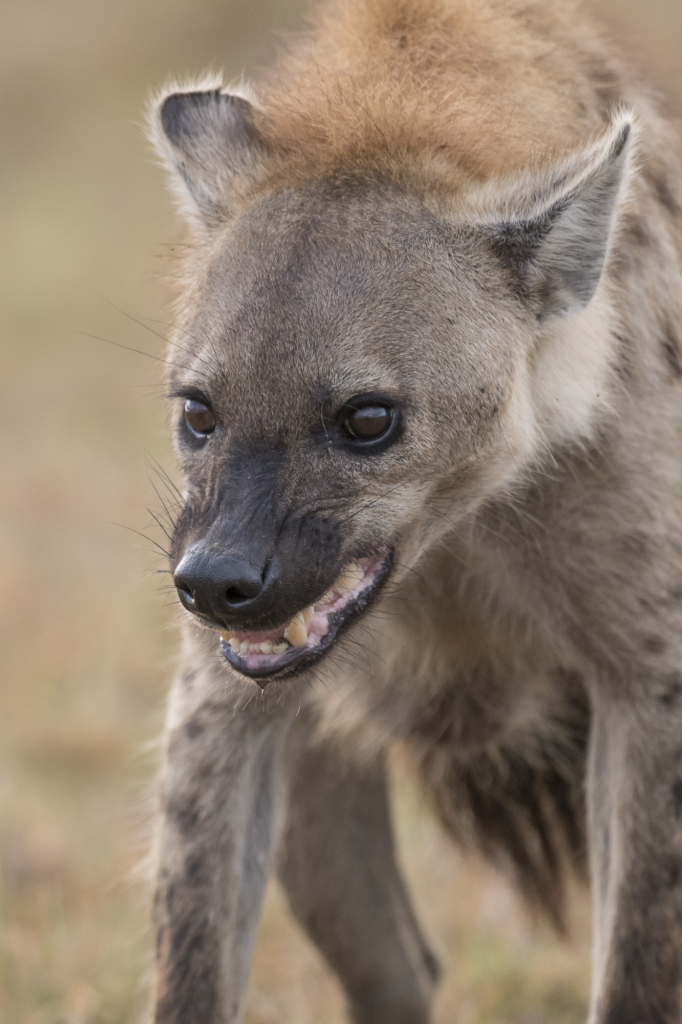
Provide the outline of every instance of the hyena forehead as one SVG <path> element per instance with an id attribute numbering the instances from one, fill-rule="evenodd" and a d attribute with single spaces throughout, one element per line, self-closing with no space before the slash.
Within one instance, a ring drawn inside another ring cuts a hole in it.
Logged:
<path id="1" fill-rule="evenodd" d="M 271 396 L 276 414 L 281 392 L 305 405 L 325 394 L 333 404 L 361 393 L 381 391 L 398 399 L 437 402 L 440 394 L 452 404 L 453 391 L 482 386 L 484 380 L 504 381 L 514 343 L 518 344 L 528 318 L 510 290 L 504 267 L 480 232 L 451 224 L 397 191 L 369 189 L 343 196 L 316 187 L 307 193 L 285 190 L 257 202 L 210 241 L 213 253 L 186 330 L 201 344 L 198 358 L 203 369 L 205 348 L 220 360 L 220 386 L 236 399 L 257 385 L 261 417 Z"/>

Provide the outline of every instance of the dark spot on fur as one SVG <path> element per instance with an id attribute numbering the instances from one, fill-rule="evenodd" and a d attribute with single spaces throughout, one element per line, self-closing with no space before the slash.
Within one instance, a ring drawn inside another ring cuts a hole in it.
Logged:
<path id="1" fill-rule="evenodd" d="M 195 886 L 206 883 L 208 880 L 209 874 L 206 869 L 206 859 L 201 853 L 195 853 L 188 856 L 185 861 L 185 872 L 184 876 L 188 885 Z"/>
<path id="2" fill-rule="evenodd" d="M 194 683 L 197 674 L 196 671 L 189 669 L 185 669 L 182 674 L 182 683 L 185 688 L 191 689 Z"/>
<path id="3" fill-rule="evenodd" d="M 169 915 L 172 914 L 176 902 L 177 892 L 175 884 L 171 882 L 165 891 L 164 900 Z"/>
<path id="4" fill-rule="evenodd" d="M 428 974 L 433 981 L 437 982 L 441 979 L 443 972 L 440 963 L 435 955 L 428 949 L 423 949 L 423 959 Z"/>
<path id="5" fill-rule="evenodd" d="M 176 954 L 181 950 L 185 950 L 189 934 L 190 926 L 187 924 L 183 924 L 176 928 L 173 933 L 171 941 L 171 951 Z M 199 945 L 201 940 L 199 936 Z"/>
<path id="6" fill-rule="evenodd" d="M 205 730 L 204 724 L 194 718 L 185 724 L 184 729 L 186 735 L 189 740 L 194 740 L 202 736 Z"/>
<path id="7" fill-rule="evenodd" d="M 199 823 L 201 816 L 198 797 L 188 798 L 183 801 L 176 798 L 173 798 L 168 801 L 167 812 L 168 816 L 172 819 L 181 833 L 185 835 L 191 835 L 194 831 Z"/>
<path id="8" fill-rule="evenodd" d="M 660 681 L 663 687 L 663 692 L 658 695 L 659 702 L 666 708 L 671 708 L 677 704 L 682 694 L 682 676 L 678 673 L 672 673 L 666 676 L 661 677 Z"/>
<path id="9" fill-rule="evenodd" d="M 651 245 L 652 239 L 647 226 L 641 218 L 633 217 L 629 219 L 624 227 L 623 235 L 632 246 L 643 248 Z"/>
<path id="10" fill-rule="evenodd" d="M 669 888 L 677 888 L 680 882 L 682 875 L 682 866 L 678 858 L 670 858 L 663 866 L 664 875 L 665 875 L 664 883 Z"/>
<path id="11" fill-rule="evenodd" d="M 662 654 L 666 649 L 667 645 L 663 638 L 655 634 L 649 634 L 644 637 L 643 645 L 645 650 L 653 654 Z"/>
<path id="12" fill-rule="evenodd" d="M 662 340 L 663 351 L 673 376 L 677 378 L 682 378 L 682 354 L 680 350 L 680 344 L 676 333 L 669 323 L 665 328 Z"/>

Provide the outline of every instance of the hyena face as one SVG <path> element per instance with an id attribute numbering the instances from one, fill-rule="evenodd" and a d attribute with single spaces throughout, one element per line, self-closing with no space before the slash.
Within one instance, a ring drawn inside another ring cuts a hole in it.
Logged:
<path id="1" fill-rule="evenodd" d="M 586 305 L 599 283 L 625 159 L 628 125 L 621 121 L 606 140 L 532 187 L 532 198 L 517 199 L 515 214 L 455 216 L 442 204 L 413 198 L 399 185 L 356 180 L 344 186 L 317 180 L 254 190 L 249 200 L 229 206 L 224 168 L 244 161 L 256 139 L 245 102 L 235 103 L 220 93 L 174 95 L 161 110 L 167 149 L 203 222 L 170 375 L 177 446 L 187 481 L 187 502 L 173 538 L 173 567 L 180 600 L 202 623 L 220 633 L 223 653 L 234 669 L 261 682 L 298 673 L 324 655 L 339 634 L 374 602 L 389 579 L 397 579 L 453 525 L 528 464 L 541 444 L 539 399 L 533 378 L 539 340 Z"/>

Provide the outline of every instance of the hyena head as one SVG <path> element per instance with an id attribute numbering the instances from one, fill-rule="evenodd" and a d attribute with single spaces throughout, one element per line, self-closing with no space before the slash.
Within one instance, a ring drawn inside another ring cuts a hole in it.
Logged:
<path id="1" fill-rule="evenodd" d="M 550 170 L 454 196 L 422 176 L 348 165 L 332 171 L 288 174 L 286 159 L 258 128 L 257 113 L 246 100 L 214 90 L 169 94 L 158 107 L 155 138 L 171 166 L 194 228 L 182 284 L 170 379 L 176 447 L 186 479 L 186 502 L 172 541 L 172 566 L 180 601 L 198 623 L 221 635 L 223 655 L 235 670 L 260 682 L 296 674 L 323 657 L 338 636 L 376 601 L 389 580 L 397 582 L 464 517 L 518 478 L 549 443 L 585 439 L 596 409 L 605 356 L 594 353 L 595 299 L 614 228 L 629 147 L 630 117 L 618 115 L 602 138 Z"/>

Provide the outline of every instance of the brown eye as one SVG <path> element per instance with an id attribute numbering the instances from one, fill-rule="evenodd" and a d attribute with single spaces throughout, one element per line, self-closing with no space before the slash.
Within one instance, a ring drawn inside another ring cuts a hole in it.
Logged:
<path id="1" fill-rule="evenodd" d="M 346 434 L 354 440 L 376 440 L 386 433 L 391 423 L 392 416 L 389 408 L 378 405 L 370 405 L 354 411 L 344 420 L 343 427 Z"/>
<path id="2" fill-rule="evenodd" d="M 193 399 L 188 399 L 185 403 L 184 409 L 185 421 L 192 432 L 198 435 L 206 435 L 211 433 L 215 426 L 215 419 L 213 414 L 209 407 L 204 403 Z"/>

